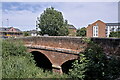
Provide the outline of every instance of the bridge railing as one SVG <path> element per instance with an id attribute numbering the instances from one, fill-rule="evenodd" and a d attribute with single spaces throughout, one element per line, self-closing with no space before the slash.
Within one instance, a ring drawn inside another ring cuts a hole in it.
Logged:
<path id="1" fill-rule="evenodd" d="M 58 48 L 62 48 L 67 49 L 81 51 L 79 52 L 84 51 L 85 47 L 86 47 L 87 43 L 83 41 L 83 38 L 79 37 L 73 37 L 59 36 L 42 36 L 36 37 L 37 36 L 33 37 L 28 37 L 16 38 L 23 41 L 25 45 L 29 45 L 34 46 L 32 45 L 36 46 L 34 45 L 38 46 L 36 45 L 45 46 L 46 46 Z"/>

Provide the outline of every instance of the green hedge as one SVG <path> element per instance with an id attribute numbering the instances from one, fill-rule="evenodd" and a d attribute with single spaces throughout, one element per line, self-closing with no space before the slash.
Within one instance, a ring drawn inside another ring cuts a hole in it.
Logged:
<path id="1" fill-rule="evenodd" d="M 20 41 L 7 40 L 3 40 L 2 45 L 2 78 L 66 78 L 69 76 L 64 74 L 62 75 L 55 73 L 53 73 L 49 71 L 47 71 L 43 72 L 43 69 L 42 69 L 38 67 L 36 67 L 35 61 L 33 59 L 32 54 L 27 52 L 26 50 L 28 49 L 22 45 L 24 44 Z"/>
<path id="2" fill-rule="evenodd" d="M 72 78 L 76 79 L 85 80 L 114 80 L 118 78 L 119 76 L 120 78 L 120 60 L 115 57 L 117 56 L 106 56 L 106 54 L 104 53 L 102 48 L 96 44 L 94 44 L 94 43 L 90 41 L 88 44 L 89 44 L 88 48 L 86 48 L 85 52 L 81 53 L 80 54 L 80 59 L 75 61 L 73 64 L 73 69 L 70 69 L 69 75 L 70 74 Z"/>

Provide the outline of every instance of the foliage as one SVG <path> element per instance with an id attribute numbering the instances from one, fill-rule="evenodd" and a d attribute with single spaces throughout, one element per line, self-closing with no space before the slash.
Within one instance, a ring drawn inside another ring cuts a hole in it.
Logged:
<path id="1" fill-rule="evenodd" d="M 80 54 L 80 60 L 77 60 L 74 62 L 72 67 L 74 68 L 72 69 L 70 69 L 69 72 L 70 76 L 74 79 L 79 79 L 84 80 L 85 76 L 85 73 L 87 69 L 88 65 L 87 64 L 89 63 L 89 59 L 88 61 L 85 56 L 82 54 Z"/>
<path id="2" fill-rule="evenodd" d="M 67 21 L 64 21 L 62 13 L 56 10 L 52 7 L 50 8 L 46 8 L 46 9 L 41 15 L 39 19 L 38 17 L 38 25 L 41 31 L 40 30 L 41 34 L 41 35 L 48 34 L 50 36 L 61 36 L 68 35 L 68 28 L 66 26 Z"/>
<path id="3" fill-rule="evenodd" d="M 86 35 L 86 28 L 84 27 L 82 28 L 77 30 L 77 36 L 80 36 L 85 37 Z"/>
<path id="4" fill-rule="evenodd" d="M 39 68 L 35 67 L 35 64 L 34 66 L 32 60 L 31 62 L 29 58 L 25 58 L 24 56 L 10 56 L 6 59 L 3 58 L 3 63 L 2 67 L 3 65 L 2 74 L 3 74 L 2 77 L 5 78 L 30 78 L 33 77 L 34 79 L 39 72 L 37 71 L 41 71 L 37 69 Z"/>
<path id="5" fill-rule="evenodd" d="M 87 47 L 84 53 L 80 53 L 81 55 L 85 55 L 81 57 L 80 55 L 80 59 L 74 62 L 73 65 L 73 70 L 71 70 L 70 71 L 70 75 L 78 79 L 85 80 L 114 80 L 119 77 L 120 77 L 120 60 L 113 56 L 108 56 L 110 57 L 106 56 L 103 52 L 103 49 L 101 47 L 94 43 L 90 41 L 89 44 L 88 49 Z M 79 62 L 82 60 L 83 60 L 83 62 Z M 80 67 L 81 66 L 83 67 Z M 72 71 L 72 74 L 71 72 Z"/>
<path id="6" fill-rule="evenodd" d="M 116 37 L 120 38 L 120 31 L 116 31 L 118 32 L 110 32 L 109 38 L 110 37 Z"/>
<path id="7" fill-rule="evenodd" d="M 116 56 L 109 56 L 109 60 L 107 61 L 108 63 L 107 64 L 107 68 L 105 72 L 105 75 L 106 79 L 113 80 L 114 80 L 119 77 L 120 79 L 120 59 L 117 59 Z"/>
<path id="8" fill-rule="evenodd" d="M 2 79 L 2 39 L 0 39 L 0 79 Z"/>
<path id="9" fill-rule="evenodd" d="M 43 69 L 42 69 L 38 67 L 36 67 L 35 62 L 33 59 L 32 54 L 28 53 L 27 51 L 26 53 L 26 47 L 24 47 L 21 41 L 5 40 L 3 40 L 2 45 L 2 53 L 3 51 L 2 56 L 2 78 L 66 78 L 69 76 L 67 75 L 61 75 L 47 71 L 43 72 Z"/>
<path id="10" fill-rule="evenodd" d="M 23 35 L 26 36 L 30 36 L 30 33 L 25 31 L 24 33 L 23 31 Z"/>
<path id="11" fill-rule="evenodd" d="M 103 52 L 102 48 L 98 46 L 98 45 L 91 42 L 90 41 L 89 46 L 85 51 L 84 54 L 86 57 L 86 58 L 90 60 L 89 64 L 87 65 L 89 66 L 88 69 L 85 74 L 87 77 L 84 79 L 93 80 L 98 80 L 96 79 L 100 80 L 103 80 L 104 78 L 104 70 L 105 72 L 107 62 L 105 61 L 107 61 L 107 57 L 106 56 Z"/>
<path id="12" fill-rule="evenodd" d="M 20 41 L 12 41 L 12 39 L 10 40 L 4 40 L 2 43 L 2 54 L 3 52 L 2 56 L 3 58 L 7 58 L 9 56 L 13 56 L 11 55 L 15 56 L 26 55 L 28 55 L 26 51 L 26 47 L 22 45 L 24 44 Z"/>

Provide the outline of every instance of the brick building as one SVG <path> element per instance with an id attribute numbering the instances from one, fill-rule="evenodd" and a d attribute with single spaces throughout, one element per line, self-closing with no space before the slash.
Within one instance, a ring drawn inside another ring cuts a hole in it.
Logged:
<path id="1" fill-rule="evenodd" d="M 18 28 L 11 27 L 5 28 L 7 27 L 0 27 L 0 37 L 5 38 L 14 37 L 18 37 L 23 36 L 22 30 L 21 32 Z"/>
<path id="2" fill-rule="evenodd" d="M 68 26 L 69 36 L 76 36 L 76 32 L 77 30 L 74 26 L 69 24 Z"/>
<path id="3" fill-rule="evenodd" d="M 103 21 L 99 20 L 87 26 L 87 37 L 109 37 L 110 32 L 114 32 L 112 31 L 116 32 L 114 31 L 120 31 L 120 23 L 104 23 Z"/>

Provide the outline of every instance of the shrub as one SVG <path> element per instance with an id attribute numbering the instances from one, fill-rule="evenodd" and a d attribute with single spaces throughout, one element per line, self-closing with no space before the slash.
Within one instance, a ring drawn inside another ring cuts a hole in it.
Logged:
<path id="1" fill-rule="evenodd" d="M 120 38 L 120 31 L 115 31 L 117 32 L 110 32 L 109 38 L 110 37 L 116 37 Z"/>
<path id="2" fill-rule="evenodd" d="M 72 67 L 74 68 L 69 70 L 69 75 L 74 79 L 78 79 L 79 80 L 79 79 L 83 80 L 85 77 L 85 73 L 87 70 L 88 65 L 89 61 L 90 60 L 87 60 L 85 56 L 83 55 L 85 54 L 80 54 L 80 60 L 75 60 L 75 62 L 74 62 Z"/>
<path id="3" fill-rule="evenodd" d="M 31 54 L 26 51 L 28 49 L 24 46 L 23 45 L 21 41 L 5 40 L 3 40 L 2 47 L 2 78 L 66 78 L 69 76 L 67 75 L 61 75 L 48 71 L 43 72 L 43 69 L 42 69 L 38 67 L 36 67 L 35 61 L 33 59 L 32 54 Z"/>
<path id="4" fill-rule="evenodd" d="M 73 64 L 73 68 L 74 69 L 70 70 L 70 75 L 74 78 L 80 79 L 83 80 L 113 80 L 117 79 L 120 75 L 120 60 L 118 59 L 114 56 L 106 56 L 105 53 L 104 53 L 102 48 L 96 44 L 94 44 L 94 43 L 90 41 L 89 44 L 89 45 L 84 52 L 85 53 L 81 53 L 80 58 L 80 59 L 75 61 Z M 84 56 L 81 56 L 82 55 Z"/>
<path id="5" fill-rule="evenodd" d="M 9 56 L 20 56 L 24 55 L 22 56 L 28 55 L 30 54 L 27 54 L 26 50 L 28 49 L 24 46 L 23 47 L 23 43 L 20 41 L 12 41 L 12 39 L 10 40 L 3 40 L 2 45 L 2 57 L 5 58 Z"/>

